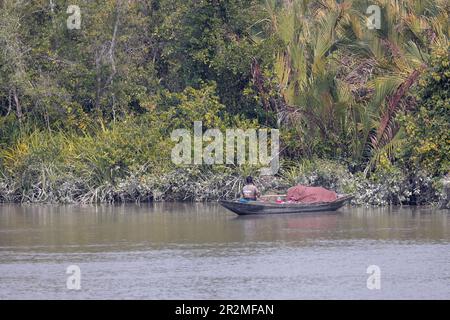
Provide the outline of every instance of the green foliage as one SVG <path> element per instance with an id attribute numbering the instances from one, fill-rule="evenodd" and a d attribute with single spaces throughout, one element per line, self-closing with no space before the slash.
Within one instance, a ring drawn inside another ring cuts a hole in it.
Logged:
<path id="1" fill-rule="evenodd" d="M 162 40 L 160 59 L 156 61 L 162 85 L 169 90 L 178 92 L 189 86 L 197 88 L 204 82 L 213 81 L 217 83 L 217 92 L 220 98 L 220 102 L 226 106 L 229 113 L 233 115 L 242 113 L 248 116 L 254 116 L 261 105 L 255 105 L 255 100 L 250 98 L 244 93 L 244 89 L 248 87 L 251 77 L 250 66 L 254 58 L 266 65 L 272 61 L 272 48 L 271 43 L 254 43 L 248 35 L 248 31 L 256 21 L 262 17 L 262 8 L 256 0 L 207 1 L 179 1 L 158 1 L 159 5 L 158 11 L 164 11 L 166 15 L 155 32 L 158 38 Z"/>
<path id="2" fill-rule="evenodd" d="M 167 91 L 162 92 L 157 99 L 156 103 L 159 107 L 153 116 L 166 125 L 166 130 L 165 134 L 169 135 L 172 130 L 179 128 L 192 128 L 194 121 L 203 121 L 204 128 L 224 128 L 226 125 L 227 114 L 223 114 L 225 106 L 219 102 L 219 98 L 216 93 L 216 83 L 202 84 L 198 90 L 191 87 L 188 87 L 179 93 L 172 93 Z M 220 118 L 221 112 L 223 116 Z"/>
<path id="3" fill-rule="evenodd" d="M 282 175 L 271 181 L 259 180 L 268 190 L 300 182 L 360 194 L 359 200 L 375 204 L 423 202 L 430 176 L 437 178 L 449 172 L 449 93 L 448 1 L 324 0 L 281 1 L 271 0 L 162 0 L 140 1 L 110 0 L 46 0 L 26 1 L 0 0 L 0 200 L 81 202 L 154 199 L 203 200 L 231 196 L 240 186 L 239 177 L 255 172 L 255 166 L 178 168 L 170 162 L 171 131 L 180 128 L 192 129 L 193 121 L 202 121 L 204 129 L 279 127 L 281 134 L 281 155 L 286 164 Z M 382 7 L 382 30 L 368 30 L 365 11 L 370 3 Z M 80 30 L 68 30 L 66 9 L 69 4 L 80 6 L 82 22 Z M 364 197 L 363 188 L 375 192 Z M 230 194 L 218 189 L 230 187 Z"/>
<path id="4" fill-rule="evenodd" d="M 445 174 L 450 171 L 450 52 L 450 46 L 447 42 L 435 47 L 432 53 L 432 67 L 423 77 L 420 81 L 417 95 L 418 103 L 417 110 L 405 116 L 403 120 L 406 131 L 407 143 L 404 147 L 404 153 L 403 158 L 407 163 L 415 168 L 421 168 L 434 175 Z"/>
<path id="5" fill-rule="evenodd" d="M 315 156 L 346 159 L 365 164 L 367 172 L 377 166 L 380 155 L 387 154 L 392 160 L 395 147 L 401 144 L 401 139 L 395 138 L 400 131 L 397 115 L 409 109 L 414 87 L 421 73 L 432 62 L 429 55 L 432 44 L 448 40 L 448 3 L 441 1 L 358 1 L 311 0 L 287 2 L 266 1 L 266 9 L 269 34 L 279 37 L 283 43 L 275 52 L 273 71 L 278 81 L 279 102 L 275 108 L 285 127 L 287 137 L 285 141 L 292 156 Z M 369 4 L 377 4 L 382 10 L 382 28 L 378 30 L 368 30 L 364 14 Z"/>
<path id="6" fill-rule="evenodd" d="M 352 194 L 355 196 L 353 203 L 360 205 L 370 205 L 377 206 L 411 204 L 429 204 L 438 202 L 440 194 L 440 187 L 438 181 L 425 173 L 421 172 L 406 172 L 401 168 L 386 163 L 383 167 L 381 167 L 368 178 L 361 172 L 352 174 L 347 167 L 340 162 L 320 159 L 312 159 L 303 161 L 294 165 L 290 165 L 283 168 L 281 172 L 280 178 L 283 182 L 284 187 L 299 184 L 314 186 L 321 186 L 335 191 L 339 193 Z"/>
<path id="7" fill-rule="evenodd" d="M 11 148 L 2 151 L 3 166 L 7 174 L 21 183 L 21 188 L 28 190 L 39 184 L 45 184 L 47 180 L 59 179 L 59 173 L 63 176 L 72 175 L 81 179 L 90 185 L 99 185 L 107 181 L 114 184 L 117 179 L 125 176 L 132 171 L 136 171 L 142 167 L 154 168 L 158 163 L 158 170 L 163 170 L 163 166 L 160 162 L 165 156 L 168 160 L 170 156 L 166 150 L 170 150 L 166 142 L 158 140 L 159 136 L 149 125 L 141 121 L 129 119 L 107 129 L 100 131 L 94 136 L 89 135 L 81 136 L 62 133 L 52 134 L 40 131 L 36 131 L 29 135 L 21 137 L 16 145 Z"/>

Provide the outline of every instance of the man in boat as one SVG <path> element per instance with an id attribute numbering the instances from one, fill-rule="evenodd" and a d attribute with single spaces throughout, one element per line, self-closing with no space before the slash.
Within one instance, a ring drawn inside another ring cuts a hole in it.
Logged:
<path id="1" fill-rule="evenodd" d="M 258 189 L 254 184 L 253 179 L 250 175 L 246 179 L 246 185 L 243 187 L 242 192 L 243 200 L 246 201 L 255 201 L 260 197 L 260 193 Z"/>

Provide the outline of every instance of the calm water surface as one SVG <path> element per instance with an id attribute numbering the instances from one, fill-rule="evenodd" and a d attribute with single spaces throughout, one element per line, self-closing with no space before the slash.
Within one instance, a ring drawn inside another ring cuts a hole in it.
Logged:
<path id="1" fill-rule="evenodd" d="M 100 206 L 0 205 L 0 299 L 302 299 L 450 299 L 450 220 L 449 211 L 405 207 L 385 209 L 343 208 L 338 214 L 238 217 L 215 204 L 170 204 L 159 204 L 115 206 Z M 81 290 L 68 290 L 66 268 L 71 265 L 78 265 L 81 271 Z M 381 290 L 367 289 L 367 267 L 377 265 L 381 271 Z"/>

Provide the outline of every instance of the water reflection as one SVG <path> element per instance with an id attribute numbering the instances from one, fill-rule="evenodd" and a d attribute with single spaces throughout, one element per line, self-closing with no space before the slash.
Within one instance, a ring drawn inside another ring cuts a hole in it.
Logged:
<path id="1" fill-rule="evenodd" d="M 188 244 L 230 243 L 280 241 L 303 243 L 307 239 L 370 239 L 428 241 L 446 241 L 450 240 L 448 216 L 445 212 L 424 208 L 380 208 L 376 209 L 358 208 L 343 208 L 339 213 L 304 215 L 295 214 L 239 217 L 214 204 L 154 203 L 156 204 L 111 206 L 64 206 L 36 205 L 28 206 L 6 205 L 0 206 L 0 247 L 4 247 L 25 249 L 29 247 L 43 247 L 59 250 L 70 248 L 70 250 L 106 250 L 100 246 L 106 246 L 111 250 L 122 250 L 128 245 L 156 246 L 181 243 Z"/>

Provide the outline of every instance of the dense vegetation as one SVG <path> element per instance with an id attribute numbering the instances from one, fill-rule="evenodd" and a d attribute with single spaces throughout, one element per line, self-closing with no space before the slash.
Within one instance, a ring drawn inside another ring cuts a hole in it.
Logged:
<path id="1" fill-rule="evenodd" d="M 177 128 L 192 128 L 193 121 L 203 121 L 203 128 L 280 128 L 282 168 L 276 177 L 261 177 L 257 182 L 266 190 L 281 190 L 297 182 L 324 186 L 357 195 L 356 202 L 377 205 L 406 203 L 423 204 L 438 201 L 442 179 L 450 170 L 450 93 L 449 2 L 445 0 L 161 0 L 136 1 L 116 0 L 40 0 L 28 1 L 4 0 L 0 3 L 0 201 L 49 202 L 100 202 L 162 200 L 210 200 L 234 196 L 241 186 L 241 176 L 256 173 L 258 168 L 248 166 L 176 166 L 170 161 L 171 147 L 170 133 Z M 374 3 L 381 8 L 381 29 L 368 29 L 366 9 Z M 68 29 L 68 5 L 78 5 L 81 10 L 81 29 Z"/>

